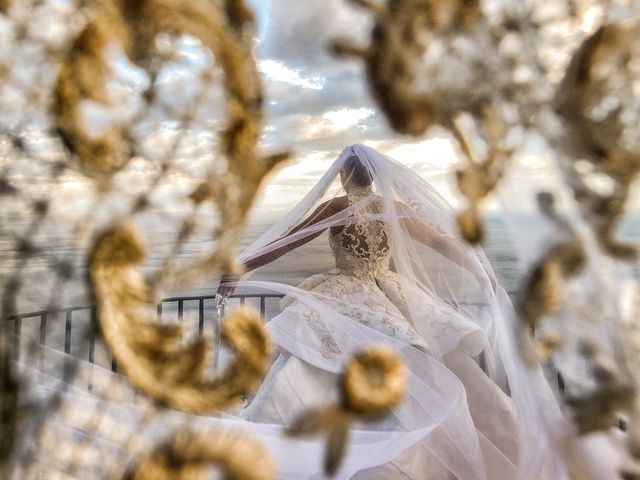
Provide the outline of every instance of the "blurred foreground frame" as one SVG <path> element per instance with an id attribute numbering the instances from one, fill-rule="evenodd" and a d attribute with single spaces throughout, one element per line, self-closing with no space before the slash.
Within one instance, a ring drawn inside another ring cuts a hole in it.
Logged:
<path id="1" fill-rule="evenodd" d="M 520 144 L 508 140 L 514 129 L 539 132 L 557 155 L 557 163 L 588 227 L 586 236 L 556 211 L 552 195 L 541 194 L 539 206 L 558 232 L 549 249 L 541 254 L 522 285 L 520 306 L 523 356 L 534 362 L 559 354 L 586 357 L 595 388 L 567 398 L 577 427 L 582 432 L 609 429 L 621 413 L 629 415 L 630 453 L 640 457 L 640 402 L 639 398 L 640 340 L 636 317 L 629 322 L 615 317 L 611 337 L 577 342 L 579 351 L 562 350 L 569 343 L 552 335 L 537 340 L 529 334 L 559 311 L 581 313 L 563 292 L 572 279 L 584 273 L 593 240 L 600 254 L 626 262 L 635 261 L 637 247 L 619 241 L 614 233 L 640 168 L 640 146 L 638 125 L 640 66 L 637 2 L 561 1 L 548 12 L 539 1 L 500 4 L 490 15 L 480 0 L 350 0 L 376 16 L 370 45 L 363 47 L 341 39 L 331 46 L 336 53 L 362 59 L 372 95 L 396 132 L 420 137 L 433 124 L 448 128 L 467 164 L 456 176 L 468 206 L 459 214 L 460 233 L 473 244 L 484 240 L 480 214 L 482 201 L 497 189 Z M 0 64 L 0 79 L 41 110 L 66 153 L 58 161 L 46 163 L 24 137 L 29 111 L 1 128 L 9 152 L 46 164 L 52 181 L 71 170 L 84 176 L 99 193 L 96 204 L 117 193 L 116 177 L 140 151 L 133 127 L 159 98 L 153 80 L 142 94 L 144 108 L 133 118 L 113 120 L 96 135 L 84 123 L 79 104 L 89 101 L 107 110 L 116 108 L 105 83 L 110 70 L 107 47 L 116 43 L 130 61 L 154 80 L 164 54 L 156 47 L 158 33 L 195 36 L 213 55 L 221 75 L 204 74 L 203 83 L 222 81 L 225 93 L 223 119 L 211 173 L 188 195 L 194 214 L 185 218 L 176 235 L 175 252 L 193 231 L 197 209 L 212 204 L 224 228 L 215 231 L 215 249 L 188 265 L 175 265 L 171 257 L 151 280 L 142 278 L 137 268 L 146 250 L 125 221 L 149 208 L 158 183 L 171 172 L 179 138 L 159 161 L 157 180 L 106 228 L 91 230 L 92 280 L 97 304 L 115 315 L 101 315 L 101 321 L 111 322 L 126 310 L 148 330 L 152 354 L 170 360 L 183 354 L 172 341 L 162 342 L 163 333 L 144 323 L 144 309 L 166 283 L 190 285 L 220 272 L 237 270 L 232 253 L 258 189 L 287 152 L 262 157 L 256 150 L 262 127 L 264 100 L 251 45 L 252 13 L 243 1 L 169 0 L 78 2 L 68 42 L 46 44 L 29 28 L 27 11 L 32 2 L 0 1 L 1 20 L 11 22 L 12 41 L 40 43 L 57 77 L 44 94 L 35 86 L 16 86 L 9 64 Z M 0 168 L 0 200 L 22 201 L 36 214 L 30 227 L 16 235 L 8 224 L 0 226 L 15 241 L 16 267 L 3 284 L 0 342 L 0 473 L 9 472 L 17 454 L 21 422 L 43 406 L 20 403 L 20 376 L 13 367 L 13 342 L 6 318 L 16 312 L 16 300 L 22 290 L 22 274 L 29 259 L 44 257 L 43 247 L 31 242 L 49 212 L 47 197 L 25 190 L 15 179 L 10 165 Z M 164 454 L 175 457 L 179 449 L 188 464 L 220 460 L 222 448 L 240 440 L 231 434 L 228 443 L 210 443 L 195 434 L 182 431 L 141 462 L 166 470 Z M 204 365 L 207 352 L 195 344 L 175 378 L 189 370 L 185 365 Z M 103 289 L 113 279 L 121 281 L 130 298 L 112 297 Z M 563 23 L 576 34 L 570 39 L 549 39 L 549 29 Z M 429 64 L 428 49 L 435 45 L 449 53 L 449 62 Z M 548 54 L 555 42 L 571 62 L 558 66 Z M 106 260 L 100 256 L 109 241 L 121 240 L 123 249 Z M 63 264 L 54 261 L 51 272 L 64 283 L 72 273 Z M 137 346 L 117 355 L 124 366 L 136 361 Z M 588 34 L 580 29 L 589 14 L 601 25 Z M 225 403 L 193 402 L 186 409 L 195 412 Z M 603 191 L 593 185 L 592 176 L 604 176 L 612 187 Z M 195 119 L 187 112 L 176 119 L 185 130 Z M 328 467 L 331 471 L 342 452 L 332 452 Z M 126 478 L 144 478 L 134 465 Z M 258 344 L 262 360 L 268 351 L 266 340 Z M 457 82 L 448 82 L 448 68 L 457 73 Z M 614 304 L 621 293 L 606 291 Z M 171 399 L 155 397 L 159 405 L 170 404 Z M 212 386 L 196 378 L 195 399 L 200 385 Z M 120 333 L 110 322 L 103 330 Z M 638 472 L 623 472 L 626 478 L 637 478 Z M 43 410 L 58 408 L 55 399 Z M 136 385 L 144 391 L 144 374 Z M 260 375 L 262 361 L 254 367 Z"/>
<path id="2" fill-rule="evenodd" d="M 482 200 L 496 190 L 528 133 L 534 133 L 544 140 L 554 157 L 567 191 L 571 192 L 582 221 L 568 220 L 555 208 L 553 194 L 541 191 L 537 197 L 540 210 L 556 229 L 523 281 L 519 296 L 521 355 L 529 365 L 551 360 L 565 382 L 565 405 L 580 434 L 615 429 L 624 418 L 629 437 L 628 453 L 640 460 L 640 350 L 638 278 L 626 278 L 628 283 L 598 290 L 598 309 L 588 306 L 597 299 L 571 295 L 589 275 L 598 283 L 603 274 L 596 265 L 637 262 L 637 246 L 616 239 L 616 230 L 640 171 L 640 3 L 631 1 L 559 1 L 552 5 L 534 0 L 522 2 L 483 2 L 479 0 L 344 0 L 367 10 L 375 17 L 369 45 L 357 45 L 347 38 L 336 39 L 329 48 L 337 55 L 362 60 L 371 94 L 395 131 L 420 137 L 433 125 L 446 128 L 467 164 L 457 172 L 458 187 L 468 204 L 458 217 L 461 235 L 471 244 L 481 243 L 485 233 L 480 217 Z M 581 479 L 582 468 L 564 446 L 571 475 Z M 585 379 L 567 367 L 567 358 L 585 362 Z M 640 478 L 640 471 L 619 471 L 622 478 Z M 619 305 L 625 302 L 632 305 L 625 313 Z"/>
<path id="3" fill-rule="evenodd" d="M 141 393 L 149 394 L 159 408 L 165 405 L 199 414 L 233 406 L 258 384 L 270 362 L 270 345 L 258 314 L 247 309 L 230 314 L 221 331 L 243 359 L 217 379 L 206 379 L 203 370 L 210 358 L 205 337 L 183 346 L 180 327 L 146 321 L 147 307 L 157 300 L 159 291 L 167 282 L 186 286 L 223 272 L 239 270 L 232 253 L 254 199 L 268 174 L 290 154 L 284 151 L 265 157 L 256 152 L 262 130 L 263 95 L 253 52 L 253 14 L 242 1 L 212 2 L 205 0 L 175 1 L 169 0 L 117 1 L 73 2 L 63 25 L 69 29 L 67 42 L 54 43 L 38 38 L 29 22 L 29 7 L 43 7 L 40 2 L 3 2 L 0 8 L 14 42 L 30 42 L 42 50 L 56 76 L 49 91 L 36 91 L 27 85 L 17 91 L 38 109 L 51 134 L 60 141 L 62 155 L 48 167 L 52 182 L 71 170 L 95 186 L 97 206 L 120 193 L 115 177 L 125 170 L 132 158 L 143 154 L 135 127 L 163 104 L 156 80 L 161 67 L 175 56 L 175 51 L 162 46 L 157 39 L 192 37 L 215 58 L 213 67 L 201 74 L 202 93 L 217 83 L 225 92 L 220 113 L 225 126 L 212 130 L 217 139 L 205 177 L 185 198 L 193 207 L 177 230 L 172 253 L 176 253 L 195 228 L 197 210 L 209 204 L 218 214 L 220 227 L 211 233 L 214 247 L 204 257 L 186 265 L 176 265 L 171 254 L 153 278 L 146 280 L 136 267 L 145 257 L 144 241 L 129 220 L 153 206 L 152 195 L 162 180 L 175 170 L 174 161 L 184 132 L 166 149 L 146 190 L 131 200 L 125 211 L 113 216 L 106 225 L 95 226 L 89 219 L 76 225 L 88 239 L 88 271 L 102 332 L 116 359 Z M 37 448 L 39 424 L 30 433 L 26 425 L 37 409 L 41 420 L 59 406 L 59 392 L 46 405 L 30 404 L 22 397 L 21 380 L 11 361 L 16 353 L 7 318 L 16 313 L 17 300 L 22 288 L 22 273 L 30 258 L 46 255 L 38 245 L 22 251 L 13 274 L 4 285 L 0 339 L 0 419 L 3 433 L 0 448 L 0 465 L 3 477 L 19 466 L 29 476 L 30 453 L 19 450 L 31 441 L 18 435 L 34 435 Z M 224 458 L 229 451 L 245 444 L 248 452 L 266 454 L 248 440 L 228 432 L 210 432 L 217 442 L 184 444 L 190 433 L 182 431 L 170 448 L 182 450 L 171 455 L 186 455 L 186 463 L 203 464 L 220 463 L 233 478 L 274 478 L 270 468 L 263 468 L 253 477 L 241 469 L 242 459 Z M 128 119 L 117 115 L 119 104 L 108 88 L 114 73 L 112 57 L 115 49 L 150 79 L 140 95 L 142 107 Z M 19 153 L 38 163 L 25 138 L 29 118 L 19 118 L 2 132 L 13 154 Z M 34 193 L 17 186 L 10 165 L 4 165 L 1 182 L 3 198 L 39 205 L 51 199 L 34 200 Z M 84 109 L 89 103 L 110 117 L 99 129 L 88 125 Z M 164 112 L 186 132 L 197 120 L 189 108 L 178 115 L 164 107 Z M 47 215 L 46 202 L 31 226 L 16 243 L 28 246 Z M 8 63 L 2 70 L 3 81 L 10 84 L 12 80 Z M 82 456 L 80 443 L 77 455 L 71 457 L 69 468 Z M 50 309 L 57 308 L 55 294 L 49 302 Z M 98 410 L 87 428 L 100 420 Z M 172 366 L 172 373 L 158 369 L 161 365 Z M 136 468 L 127 475 L 142 478 Z M 155 464 L 154 471 L 170 468 Z M 115 476 L 121 467 L 114 465 Z"/>

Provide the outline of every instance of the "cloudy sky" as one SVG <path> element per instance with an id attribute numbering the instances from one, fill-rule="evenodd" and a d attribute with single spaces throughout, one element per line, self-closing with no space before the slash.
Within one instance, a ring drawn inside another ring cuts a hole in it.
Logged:
<path id="1" fill-rule="evenodd" d="M 369 12 L 353 6 L 346 0 L 269 0 L 250 0 L 258 21 L 257 55 L 268 97 L 267 120 L 263 142 L 264 149 L 292 148 L 295 152 L 294 161 L 273 180 L 266 192 L 266 199 L 286 203 L 298 198 L 315 182 L 345 146 L 354 143 L 364 143 L 385 153 L 415 170 L 431 183 L 454 205 L 460 205 L 460 197 L 455 186 L 453 168 L 458 162 L 455 149 L 444 131 L 433 128 L 420 138 L 397 135 L 391 130 L 368 93 L 362 64 L 355 59 L 336 58 L 329 54 L 327 46 L 334 37 L 348 38 L 359 44 L 367 45 L 373 19 Z M 535 192 L 540 189 L 563 190 L 555 167 L 541 141 L 531 138 L 517 156 L 502 186 L 502 192 L 486 203 L 488 208 L 498 208 L 500 197 L 514 209 L 535 210 Z M 295 186 L 291 184 L 290 178 L 296 178 Z"/>
<path id="2" fill-rule="evenodd" d="M 257 16 L 256 54 L 266 93 L 266 117 L 261 148 L 266 153 L 287 149 L 294 151 L 291 162 L 271 179 L 258 204 L 259 209 L 287 210 L 303 196 L 347 145 L 364 142 L 410 167 L 433 185 L 456 207 L 461 203 L 454 180 L 454 168 L 457 163 L 456 149 L 443 129 L 433 128 L 420 138 L 398 135 L 393 132 L 371 98 L 366 85 L 363 65 L 356 59 L 335 58 L 328 53 L 328 46 L 334 38 L 347 38 L 358 44 L 367 45 L 373 19 L 369 12 L 353 6 L 346 0 L 248 0 Z M 212 56 L 197 42 L 179 39 L 176 44 L 180 54 L 157 79 L 159 91 L 167 93 L 159 110 L 173 112 L 185 108 L 196 117 L 203 117 L 210 129 L 222 127 L 219 117 L 211 124 L 211 112 L 220 112 L 223 95 L 221 87 L 205 89 L 208 93 L 206 101 L 193 103 L 201 89 L 197 73 L 209 70 Z M 560 182 L 551 161 L 539 142 L 534 139 L 519 154 L 502 184 L 509 207 L 530 210 L 534 208 L 534 192 Z M 116 112 L 86 100 L 82 110 L 86 123 L 104 129 L 105 119 L 126 115 L 133 116 L 142 103 L 142 94 L 150 81 L 145 72 L 134 66 L 120 51 L 109 51 L 113 77 L 108 85 L 110 93 L 122 108 Z M 155 174 L 160 165 L 154 158 L 154 149 L 164 153 L 179 131 L 167 120 L 159 131 L 141 132 L 141 156 L 133 159 L 120 177 L 130 183 L 121 190 L 144 189 L 145 182 Z M 201 167 L 211 164 L 212 136 L 210 131 L 200 137 L 190 138 L 190 145 L 183 158 L 177 158 L 167 190 L 191 191 L 194 181 L 202 177 Z M 19 43 L 1 42 L 0 61 L 6 55 L 12 66 L 12 72 L 30 72 L 36 64 L 55 72 L 52 67 L 34 59 L 33 52 L 15 55 L 28 47 Z M 91 191 L 91 183 L 77 173 L 69 172 L 62 180 L 65 202 L 85 198 L 80 192 Z M 37 177 L 36 165 L 18 165 L 12 157 L 8 157 L 15 177 L 27 178 L 32 185 Z M 42 6 L 43 25 L 52 25 L 52 12 Z M 0 39 L 12 37 L 0 22 Z M 46 34 L 56 40 L 61 30 L 53 30 Z M 485 205 L 491 209 L 499 206 L 493 198 Z M 49 30 L 33 27 L 42 37 Z M 58 11 L 62 27 L 66 13 Z M 51 0 L 47 8 L 62 3 Z M 48 178 L 47 172 L 42 172 L 43 184 Z M 24 108 L 13 108 L 16 112 L 24 114 Z M 169 191 L 163 198 L 175 198 Z M 20 76 L 16 84 L 25 85 Z M 51 150 L 43 141 L 42 149 Z M 52 88 L 48 83 L 41 88 Z"/>
<path id="3" fill-rule="evenodd" d="M 364 143 L 380 150 L 416 170 L 440 189 L 448 198 L 452 198 L 451 177 L 448 171 L 457 158 L 451 145 L 437 129 L 421 139 L 394 134 L 376 107 L 367 90 L 362 66 L 357 60 L 336 58 L 328 53 L 327 46 L 333 38 L 346 37 L 364 45 L 367 41 L 372 23 L 368 12 L 352 6 L 344 0 L 308 0 L 304 1 L 274 0 L 267 2 L 251 0 L 258 22 L 257 54 L 268 98 L 267 120 L 263 142 L 263 149 L 292 148 L 295 154 L 292 164 L 273 179 L 267 191 L 267 197 L 275 197 L 275 193 L 288 193 L 281 198 L 283 202 L 300 197 L 302 191 L 317 180 L 345 146 L 354 143 Z M 300 181 L 294 187 L 288 179 L 293 177 Z"/>

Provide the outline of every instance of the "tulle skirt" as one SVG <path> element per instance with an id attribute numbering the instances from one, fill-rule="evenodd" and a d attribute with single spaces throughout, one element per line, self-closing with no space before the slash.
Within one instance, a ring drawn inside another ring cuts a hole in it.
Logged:
<path id="1" fill-rule="evenodd" d="M 387 343 L 400 351 L 410 371 L 409 391 L 405 400 L 384 419 L 358 423 L 354 426 L 344 465 L 336 478 L 492 479 L 517 477 L 518 445 L 515 410 L 509 396 L 481 368 L 489 342 L 477 323 L 439 299 L 434 299 L 416 289 L 406 288 L 398 275 L 390 271 L 369 279 L 358 278 L 336 270 L 310 277 L 296 289 L 288 289 L 282 303 L 283 311 L 267 324 L 279 348 L 279 355 L 261 387 L 241 416 L 254 423 L 290 425 L 303 411 L 337 401 L 339 377 L 346 361 L 352 353 L 373 343 Z M 405 313 L 410 307 L 413 315 L 423 315 L 431 318 L 431 334 L 437 344 L 431 344 L 420 335 Z M 281 472 L 282 478 L 322 478 L 311 472 Z M 256 286 L 265 286 L 264 282 L 255 282 Z M 442 358 L 436 358 L 432 352 L 438 352 Z"/>
<path id="2" fill-rule="evenodd" d="M 386 344 L 400 352 L 410 372 L 407 396 L 390 414 L 378 420 L 355 419 L 343 462 L 336 479 L 450 479 L 540 478 L 543 461 L 527 465 L 528 476 L 523 474 L 519 460 L 522 429 L 517 426 L 518 415 L 511 397 L 486 372 L 486 359 L 491 357 L 491 346 L 484 332 L 472 321 L 459 321 L 466 315 L 425 295 L 399 287 L 402 279 L 392 272 L 367 282 L 335 271 L 310 277 L 299 288 L 278 286 L 285 294 L 282 312 L 267 324 L 278 347 L 277 356 L 261 387 L 246 407 L 232 414 L 201 416 L 168 410 L 158 411 L 130 388 L 126 378 L 94 365 L 80 361 L 72 383 L 61 380 L 67 357 L 48 349 L 45 372 L 21 362 L 20 367 L 29 384 L 24 404 L 58 396 L 61 407 L 47 417 L 38 438 L 23 446 L 25 458 L 31 454 L 30 470 L 21 472 L 22 478 L 104 478 L 126 467 L 181 426 L 197 429 L 234 428 L 259 438 L 269 451 L 281 479 L 325 479 L 322 472 L 323 438 L 293 439 L 286 436 L 285 430 L 301 412 L 337 401 L 339 378 L 349 357 L 372 344 Z M 435 345 L 424 339 L 403 313 L 405 308 L 420 309 L 433 320 Z M 256 287 L 275 287 L 267 282 L 254 282 Z"/>

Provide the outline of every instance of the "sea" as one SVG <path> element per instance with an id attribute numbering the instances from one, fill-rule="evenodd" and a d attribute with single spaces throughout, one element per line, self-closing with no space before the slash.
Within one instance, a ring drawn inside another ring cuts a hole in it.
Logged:
<path id="1" fill-rule="evenodd" d="M 14 278 L 20 279 L 20 292 L 14 305 L 15 313 L 24 313 L 50 309 L 91 305 L 86 278 L 86 246 L 78 245 L 77 234 L 65 222 L 49 219 L 30 238 L 35 252 L 26 257 L 16 255 L 16 238 L 5 233 L 0 236 L 0 277 L 3 293 L 9 279 Z M 493 267 L 500 282 L 513 299 L 517 298 L 519 288 L 535 254 L 544 246 L 544 232 L 551 230 L 547 221 L 536 215 L 523 215 L 506 218 L 496 212 L 490 212 L 483 217 L 486 233 L 483 248 Z M 334 268 L 333 260 L 325 233 L 306 246 L 304 252 L 294 251 L 257 271 L 252 279 L 276 281 L 296 286 L 311 275 Z M 146 275 L 152 275 L 159 267 L 170 250 L 176 236 L 176 226 L 167 220 L 167 216 L 150 214 L 139 223 L 139 228 L 148 246 L 148 254 L 141 270 Z M 176 255 L 178 264 L 198 259 L 210 252 L 213 242 L 210 235 L 202 232 L 191 236 Z M 82 335 L 89 329 L 90 313 L 86 310 L 74 313 L 71 337 L 72 353 L 82 357 L 88 354 Z M 201 283 L 185 287 L 177 286 L 162 292 L 162 297 L 214 295 L 220 278 L 209 278 Z M 46 329 L 47 344 L 56 349 L 63 349 L 66 338 L 66 315 L 53 313 L 49 317 Z M 278 218 L 273 215 L 255 216 L 238 243 L 239 252 L 248 246 Z M 618 229 L 619 237 L 640 245 L 640 211 L 625 216 Z M 183 303 L 183 321 L 188 330 L 195 331 L 199 321 L 199 305 L 197 301 Z M 39 316 L 22 320 L 21 335 L 33 339 L 41 335 Z M 12 224 L 16 233 L 25 237 L 34 221 L 25 217 L 5 219 L 5 225 Z M 204 303 L 205 320 L 208 328 L 215 323 L 218 313 L 212 299 Z M 165 302 L 163 306 L 163 319 L 168 321 L 178 317 L 177 303 Z M 274 316 L 279 309 L 277 299 L 270 299 L 266 306 L 266 318 Z M 529 241 L 537 234 L 541 240 L 537 247 L 519 246 L 523 239 Z M 70 279 L 60 274 L 60 263 L 67 265 L 66 273 L 72 272 Z M 107 353 L 96 351 L 95 355 L 108 362 Z M 637 261 L 633 267 L 636 278 L 640 278 Z M 237 293 L 253 293 L 240 288 Z"/>
<path id="2" fill-rule="evenodd" d="M 26 257 L 16 255 L 16 238 L 27 233 L 34 220 L 23 216 L 19 218 L 4 218 L 5 225 L 13 224 L 13 234 L 0 233 L 0 279 L 4 283 L 18 272 L 22 293 L 16 306 L 18 313 L 46 308 L 53 301 L 59 308 L 86 304 L 91 299 L 86 289 L 86 273 L 83 268 L 86 261 L 86 246 L 79 245 L 77 231 L 64 221 L 49 220 L 30 237 L 35 253 Z M 531 248 L 541 250 L 544 246 L 544 233 L 552 230 L 547 221 L 538 215 L 522 214 L 506 218 L 497 212 L 489 212 L 483 219 L 486 233 L 482 248 L 490 260 L 498 278 L 507 292 L 516 293 L 531 260 L 535 255 Z M 306 246 L 303 255 L 293 250 L 272 264 L 261 268 L 253 278 L 261 280 L 272 280 L 296 286 L 309 276 L 333 268 L 333 261 L 325 233 Z M 143 274 L 152 275 L 159 268 L 172 246 L 177 234 L 176 223 L 167 220 L 168 216 L 150 214 L 137 224 L 148 250 L 146 260 L 142 266 Z M 176 264 L 184 264 L 201 257 L 211 251 L 214 241 L 207 232 L 199 232 L 188 239 L 176 255 Z M 246 229 L 245 235 L 239 239 L 237 251 L 241 252 L 278 219 L 276 215 L 265 215 L 253 218 Z M 640 243 L 640 211 L 635 211 L 624 217 L 618 228 L 618 237 L 636 244 Z M 205 295 L 215 293 L 219 278 L 210 278 L 199 284 L 181 288 L 177 286 L 164 292 L 164 296 L 191 295 Z M 72 267 L 73 277 L 69 279 L 55 275 L 60 262 Z M 538 248 L 532 237 L 540 236 Z"/>

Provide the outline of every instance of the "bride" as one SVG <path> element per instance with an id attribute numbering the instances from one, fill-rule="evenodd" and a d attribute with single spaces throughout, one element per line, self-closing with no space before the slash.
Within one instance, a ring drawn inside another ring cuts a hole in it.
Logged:
<path id="1" fill-rule="evenodd" d="M 410 170 L 365 145 L 347 147 L 309 194 L 287 215 L 252 244 L 241 256 L 248 273 L 308 243 L 327 230 L 336 269 L 314 275 L 295 287 L 267 281 L 223 277 L 217 292 L 225 298 L 239 285 L 284 293 L 281 312 L 267 324 L 278 347 L 278 355 L 262 386 L 241 415 L 254 424 L 290 425 L 304 410 L 335 400 L 337 380 L 348 357 L 373 343 L 387 344 L 400 352 L 411 374 L 406 399 L 383 420 L 355 426 L 338 478 L 369 479 L 468 479 L 563 478 L 547 454 L 548 445 L 536 412 L 531 383 L 524 378 L 511 340 L 512 308 L 483 253 L 458 240 L 452 211 L 435 191 Z M 315 478 L 320 468 L 316 460 L 299 463 L 286 458 L 286 452 L 277 452 L 281 478 Z M 323 201 L 339 176 L 342 191 Z"/>

